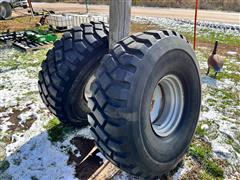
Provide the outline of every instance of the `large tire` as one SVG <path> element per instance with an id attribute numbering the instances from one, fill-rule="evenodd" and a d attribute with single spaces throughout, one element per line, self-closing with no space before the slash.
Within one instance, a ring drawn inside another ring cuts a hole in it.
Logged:
<path id="1" fill-rule="evenodd" d="M 1 4 L 0 2 L 0 19 L 7 19 L 11 17 L 12 13 L 12 8 L 10 4 L 6 2 L 2 2 Z"/>
<path id="2" fill-rule="evenodd" d="M 92 22 L 89 24 L 83 24 L 79 27 L 74 28 L 69 32 L 64 33 L 62 39 L 55 42 L 53 49 L 49 50 L 47 54 L 47 59 L 42 64 L 42 69 L 39 73 L 39 88 L 40 94 L 44 102 L 49 109 L 61 122 L 80 126 L 88 124 L 87 117 L 87 113 L 89 113 L 89 109 L 87 106 L 87 99 L 84 94 L 85 92 L 85 87 L 98 66 L 102 57 L 108 52 L 108 27 L 103 23 Z"/>
<path id="3" fill-rule="evenodd" d="M 131 174 L 149 179 L 160 177 L 176 167 L 176 166 L 182 159 L 187 150 L 193 136 L 199 116 L 201 101 L 201 85 L 199 69 L 194 52 L 183 36 L 173 31 L 148 31 L 150 32 L 139 33 L 126 38 L 119 42 L 103 59 L 96 73 L 96 78 L 91 86 L 92 96 L 87 103 L 92 111 L 89 115 L 89 121 L 91 125 L 91 131 L 97 145 L 101 151 L 109 160 L 122 169 Z M 158 114 L 157 118 L 153 121 L 151 113 L 155 107 L 155 91 L 159 88 L 161 92 L 161 105 L 157 112 Z"/>

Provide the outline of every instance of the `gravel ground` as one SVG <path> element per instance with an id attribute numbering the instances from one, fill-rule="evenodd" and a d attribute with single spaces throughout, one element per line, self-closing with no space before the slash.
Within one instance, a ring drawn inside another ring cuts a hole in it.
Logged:
<path id="1" fill-rule="evenodd" d="M 134 6 L 131 10 L 132 14 L 132 15 L 137 16 L 160 17 L 165 18 L 182 18 L 186 20 L 193 20 L 194 18 L 194 9 L 185 9 L 175 8 L 143 7 Z M 198 19 L 202 21 L 209 21 L 227 23 L 235 24 L 239 24 L 239 18 L 240 16 L 238 12 L 217 11 L 215 10 L 205 10 L 199 9 L 198 14 Z M 57 12 L 58 13 L 66 12 L 85 13 L 86 11 L 85 5 L 76 3 L 42 3 L 34 2 L 33 7 L 35 11 L 40 11 L 43 9 L 52 10 Z M 106 14 L 110 13 L 109 12 L 109 6 L 105 5 L 89 5 L 89 13 Z M 26 13 L 26 10 L 21 9 L 17 9 L 13 16 L 23 14 L 21 13 Z"/>

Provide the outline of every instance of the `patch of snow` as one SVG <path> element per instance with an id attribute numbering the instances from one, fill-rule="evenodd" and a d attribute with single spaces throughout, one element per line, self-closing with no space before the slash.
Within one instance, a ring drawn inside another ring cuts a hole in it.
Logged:
<path id="1" fill-rule="evenodd" d="M 209 128 L 210 127 L 206 124 L 202 124 L 201 127 L 201 129 L 207 131 Z"/>
<path id="2" fill-rule="evenodd" d="M 232 81 L 228 79 L 221 79 L 221 81 L 215 79 L 208 76 L 203 75 L 202 78 L 202 84 L 203 88 L 207 88 L 208 87 L 212 88 L 225 89 L 233 88 L 235 85 L 236 84 Z"/>
<path id="3" fill-rule="evenodd" d="M 217 119 L 219 117 L 219 113 L 215 111 L 212 109 L 210 109 L 210 110 L 206 112 L 202 112 L 200 115 L 200 119 L 203 120 L 208 119 L 206 120 Z"/>
<path id="4" fill-rule="evenodd" d="M 26 70 L 22 69 L 18 69 L 14 71 L 3 72 L 5 73 L 0 73 L 0 84 L 3 84 L 6 88 L 0 90 L 0 108 L 4 108 L 13 107 L 18 105 L 18 100 L 25 98 L 25 103 L 33 103 L 31 102 L 27 102 L 26 98 L 28 98 L 24 96 L 24 92 L 25 93 L 33 91 L 38 91 L 37 84 L 37 79 L 29 78 L 28 73 Z M 25 105 L 26 104 L 22 105 L 25 106 Z"/>
<path id="5" fill-rule="evenodd" d="M 103 156 L 104 155 L 100 152 L 99 152 L 95 155 L 101 158 L 101 160 L 102 158 L 104 162 L 108 160 Z"/>
<path id="6" fill-rule="evenodd" d="M 80 152 L 76 147 L 74 151 L 73 149 L 73 152 L 78 152 L 73 154 L 78 158 L 79 157 L 81 157 L 81 153 Z"/>
<path id="7" fill-rule="evenodd" d="M 238 53 L 234 51 L 228 51 L 227 54 L 230 55 L 237 55 Z"/>
<path id="8" fill-rule="evenodd" d="M 136 178 L 130 175 L 125 172 L 121 171 L 119 174 L 116 175 L 111 179 L 116 180 L 138 180 L 138 178 Z"/>
<path id="9" fill-rule="evenodd" d="M 173 19 L 171 18 L 166 18 L 143 16 L 132 16 L 131 20 L 135 22 L 144 24 L 148 23 L 156 24 L 170 28 L 174 28 L 175 30 L 179 30 L 187 32 L 192 32 L 193 26 L 194 26 L 194 22 L 191 20 L 186 20 L 178 18 Z M 216 32 L 228 34 L 230 34 L 234 36 L 238 36 L 236 35 L 239 34 L 240 30 L 240 26 L 237 24 L 233 24 L 221 23 L 205 21 L 198 21 L 197 27 L 198 25 L 198 32 L 199 32 L 204 32 L 204 30 L 210 30 Z M 198 33 L 197 37 L 198 36 L 202 35 L 199 33 Z"/>
<path id="10" fill-rule="evenodd" d="M 13 124 L 7 120 L 9 120 L 9 117 L 5 117 L 7 118 L 1 118 L 0 130 L 1 134 L 0 135 L 0 140 L 1 138 L 2 133 L 6 132 L 9 128 L 10 124 L 11 125 Z"/>
<path id="11" fill-rule="evenodd" d="M 10 163 L 10 166 L 5 173 L 11 175 L 13 180 L 24 179 L 30 179 L 34 177 L 41 180 L 50 179 L 75 179 L 74 174 L 74 168 L 67 164 L 68 156 L 57 149 L 52 144 L 48 139 L 48 135 L 47 132 L 43 132 L 38 135 L 33 137 L 27 142 L 19 148 L 17 152 L 14 153 L 7 157 L 7 159 Z M 20 160 L 16 165 L 16 159 Z"/>
<path id="12" fill-rule="evenodd" d="M 93 139 L 91 140 L 95 139 L 91 136 L 90 130 L 90 126 L 86 127 L 85 127 L 77 131 L 76 132 L 74 135 L 74 137 L 78 136 L 83 137 L 87 139 Z"/>
<path id="13" fill-rule="evenodd" d="M 219 85 L 217 85 L 217 80 L 212 78 L 208 76 L 202 76 L 202 85 L 205 89 L 205 86 L 203 85 L 209 86 L 213 88 L 215 88 Z"/>
<path id="14" fill-rule="evenodd" d="M 228 147 L 222 143 L 215 141 L 217 142 L 212 143 L 212 150 L 215 156 L 217 156 L 219 158 L 227 160 L 231 159 L 235 160 L 232 157 L 232 152 L 230 152 Z M 235 156 L 234 158 L 236 158 Z"/>
<path id="15" fill-rule="evenodd" d="M 0 132 L 1 130 L 0 139 L 7 135 L 10 139 L 11 142 L 8 142 L 5 146 L 6 159 L 10 164 L 10 166 L 4 173 L 0 174 L 0 179 L 5 179 L 9 177 L 14 180 L 21 179 L 30 179 L 34 177 L 41 180 L 50 179 L 75 179 L 75 168 L 67 164 L 69 156 L 59 148 L 50 142 L 48 138 L 48 134 L 44 127 L 52 117 L 40 98 L 37 85 L 37 76 L 38 68 L 34 67 L 23 69 L 19 69 L 8 71 L 0 72 L 0 83 L 4 88 L 0 89 L 0 108 L 5 111 L 0 113 Z M 29 129 L 19 132 L 14 130 L 13 134 L 6 134 L 12 124 L 12 123 L 8 121 L 14 110 L 20 111 L 22 113 L 13 121 L 16 121 L 20 127 L 24 127 L 29 119 L 34 120 Z M 81 134 L 87 133 L 87 131 L 83 131 Z M 71 143 L 68 143 L 67 146 Z"/>
<path id="16" fill-rule="evenodd" d="M 172 180 L 177 180 L 181 179 L 182 176 L 191 170 L 191 167 L 186 165 L 187 162 L 185 160 L 184 165 L 184 166 L 179 168 L 177 172 L 172 176 Z"/>

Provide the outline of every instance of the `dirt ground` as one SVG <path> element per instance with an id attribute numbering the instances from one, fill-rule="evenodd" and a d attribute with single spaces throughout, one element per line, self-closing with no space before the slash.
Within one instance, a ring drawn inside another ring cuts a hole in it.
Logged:
<path id="1" fill-rule="evenodd" d="M 0 32 L 3 32 L 9 30 L 12 32 L 13 31 L 19 31 L 32 29 L 34 28 L 36 23 L 39 22 L 40 18 L 41 17 L 32 17 L 28 15 L 23 15 L 25 16 L 19 16 L 21 17 L 16 16 L 9 20 L 0 20 Z"/>
<path id="2" fill-rule="evenodd" d="M 132 10 L 132 15 L 147 16 L 159 17 L 178 18 L 193 20 L 194 16 L 194 11 L 195 10 L 191 9 L 161 8 L 141 7 L 133 7 Z M 240 23 L 240 14 L 235 12 L 212 11 L 210 10 L 199 10 L 198 13 L 198 19 L 200 20 L 207 21 L 220 22 L 238 24 Z M 34 10 L 39 11 L 42 9 L 46 9 L 51 10 L 58 12 L 72 12 L 85 13 L 86 10 L 84 5 L 73 3 L 33 3 L 33 6 Z M 89 12 L 92 13 L 108 13 L 109 11 L 108 6 L 104 5 L 89 5 Z M 26 12 L 26 10 L 18 10 L 18 12 Z"/>

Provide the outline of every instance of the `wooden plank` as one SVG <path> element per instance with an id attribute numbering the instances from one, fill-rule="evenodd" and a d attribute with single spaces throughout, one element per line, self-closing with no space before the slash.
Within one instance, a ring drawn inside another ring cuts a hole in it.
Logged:
<path id="1" fill-rule="evenodd" d="M 128 36 L 130 29 L 131 8 L 132 0 L 111 0 L 110 3 L 110 29 L 109 48 L 113 48 L 116 43 L 120 40 L 127 36 Z"/>
<path id="2" fill-rule="evenodd" d="M 28 52 L 34 51 L 42 49 L 47 49 L 53 46 L 51 45 L 53 44 L 49 44 L 41 46 L 40 46 L 29 48 L 26 49 L 27 53 Z"/>
<path id="3" fill-rule="evenodd" d="M 93 175 L 92 173 L 92 176 L 87 179 L 91 180 L 106 179 L 110 179 L 114 177 L 114 175 L 115 175 L 121 170 L 118 168 L 109 161 L 107 159 L 98 169 Z"/>
<path id="4" fill-rule="evenodd" d="M 13 45 L 15 45 L 15 46 L 20 48 L 26 51 L 27 52 L 29 52 L 42 49 L 46 49 L 52 47 L 52 44 L 48 44 L 40 46 L 31 47 L 23 44 L 23 43 L 18 42 L 14 42 Z"/>

